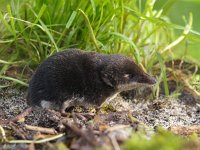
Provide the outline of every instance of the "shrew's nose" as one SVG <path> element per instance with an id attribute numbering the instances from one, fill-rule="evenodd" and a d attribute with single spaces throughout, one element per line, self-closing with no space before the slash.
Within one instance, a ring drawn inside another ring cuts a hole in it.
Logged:
<path id="1" fill-rule="evenodd" d="M 153 85 L 157 83 L 155 82 L 157 82 L 155 78 L 147 74 L 144 75 L 139 77 L 137 81 L 140 83 L 143 83 Z"/>
<path id="2" fill-rule="evenodd" d="M 153 77 L 149 77 L 149 84 L 156 84 L 157 80 Z"/>

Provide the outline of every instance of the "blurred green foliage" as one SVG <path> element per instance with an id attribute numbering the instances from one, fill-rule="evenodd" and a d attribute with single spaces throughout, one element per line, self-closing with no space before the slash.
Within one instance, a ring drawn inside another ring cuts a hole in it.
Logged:
<path id="1" fill-rule="evenodd" d="M 186 149 L 184 150 L 194 149 L 191 147 L 185 146 L 188 144 L 193 142 L 197 140 L 197 138 L 193 137 L 188 138 L 187 140 L 182 137 L 177 136 L 170 132 L 163 129 L 158 129 L 158 132 L 154 134 L 151 138 L 147 138 L 145 134 L 143 133 L 139 133 L 133 134 L 133 136 L 123 144 L 122 149 L 125 150 L 181 150 Z M 194 148 L 195 150 L 195 145 Z"/>
<path id="2" fill-rule="evenodd" d="M 186 24 L 185 18 L 187 18 L 189 13 L 192 13 L 193 15 L 193 21 L 192 32 L 196 34 L 189 34 L 189 39 L 193 39 L 191 40 L 189 40 L 185 43 L 183 43 L 176 47 L 176 53 L 175 51 L 176 57 L 184 56 L 190 59 L 195 59 L 200 62 L 200 42 L 199 38 L 200 34 L 200 21 L 199 17 L 200 11 L 200 0 L 179 0 L 173 1 L 175 0 L 170 0 L 173 4 L 166 12 L 166 14 L 170 19 L 172 23 L 183 26 Z M 166 1 L 164 0 L 157 0 L 155 4 L 155 9 L 160 9 L 165 2 L 166 4 Z M 176 36 L 180 35 L 182 31 L 180 30 L 175 30 Z"/>

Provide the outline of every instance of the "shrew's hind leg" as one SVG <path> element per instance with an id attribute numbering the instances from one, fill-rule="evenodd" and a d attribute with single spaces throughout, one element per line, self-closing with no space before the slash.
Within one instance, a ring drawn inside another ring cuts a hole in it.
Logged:
<path id="1" fill-rule="evenodd" d="M 61 107 L 61 112 L 62 114 L 66 114 L 66 110 L 70 110 L 70 108 L 79 106 L 83 106 L 84 108 L 84 105 L 83 105 L 85 102 L 84 97 L 80 98 L 82 97 L 74 97 L 76 96 L 73 97 L 68 99 L 64 101 Z"/>
<path id="2" fill-rule="evenodd" d="M 67 100 L 62 104 L 61 109 L 61 113 L 64 114 L 67 112 L 65 111 L 71 107 L 75 107 L 77 103 L 78 102 L 74 99 L 69 99 L 71 100 Z"/>
<path id="3" fill-rule="evenodd" d="M 84 97 L 81 98 L 77 97 L 73 97 L 73 98 L 67 100 L 63 102 L 61 109 L 61 113 L 64 114 L 66 114 L 66 110 L 70 110 L 71 107 L 82 107 L 87 110 L 89 108 L 92 106 L 96 106 L 93 104 L 92 104 L 84 99 Z"/>

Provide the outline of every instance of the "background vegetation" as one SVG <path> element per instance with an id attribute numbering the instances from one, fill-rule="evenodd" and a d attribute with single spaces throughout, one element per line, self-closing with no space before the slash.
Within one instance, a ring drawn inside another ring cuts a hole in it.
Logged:
<path id="1" fill-rule="evenodd" d="M 26 70 L 35 69 L 38 64 L 50 55 L 58 51 L 68 48 L 79 48 L 88 51 L 97 51 L 103 53 L 122 53 L 131 57 L 141 66 L 153 74 L 157 75 L 158 81 L 158 85 L 162 81 L 164 82 L 165 94 L 169 95 L 167 80 L 167 70 L 165 66 L 166 62 L 176 59 L 188 62 L 199 68 L 200 64 L 199 57 L 200 59 L 200 22 L 198 18 L 200 4 L 200 0 L 158 0 L 103 0 L 105 1 L 97 0 L 41 0 L 1 0 L 0 23 L 0 77 L 11 80 L 26 86 L 29 79 Z M 199 80 L 199 76 L 195 76 L 195 80 Z M 160 69 L 156 73 L 155 68 Z"/>

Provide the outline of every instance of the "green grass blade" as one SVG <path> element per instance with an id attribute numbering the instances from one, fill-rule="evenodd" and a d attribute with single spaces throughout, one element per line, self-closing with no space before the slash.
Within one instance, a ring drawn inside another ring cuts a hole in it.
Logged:
<path id="1" fill-rule="evenodd" d="M 22 81 L 15 78 L 9 77 L 8 76 L 4 76 L 0 75 L 0 78 L 7 80 L 14 81 L 12 82 L 18 83 L 24 86 L 28 87 L 28 84 Z"/>
<path id="2" fill-rule="evenodd" d="M 169 96 L 169 89 L 167 81 L 167 76 L 166 67 L 164 63 L 164 61 L 160 53 L 156 53 L 157 58 L 158 58 L 161 70 L 160 78 L 161 77 L 162 78 L 164 86 L 164 91 L 166 96 Z"/>
<path id="3" fill-rule="evenodd" d="M 0 59 L 0 63 L 3 64 L 16 64 L 23 63 L 23 61 L 19 61 L 13 62 L 5 61 Z"/>
<path id="4" fill-rule="evenodd" d="M 112 32 L 111 34 L 116 36 L 117 37 L 118 37 L 124 41 L 130 44 L 134 49 L 134 53 L 133 53 L 137 63 L 140 63 L 141 61 L 141 60 L 138 47 L 136 45 L 134 42 L 124 35 L 116 32 Z"/>
<path id="5" fill-rule="evenodd" d="M 41 25 L 43 31 L 47 34 L 50 39 L 50 40 L 53 44 L 55 47 L 55 49 L 58 53 L 58 48 L 55 42 L 53 37 L 50 32 L 48 28 L 43 22 L 40 18 L 39 21 Z M 38 16 L 33 9 L 29 6 L 30 9 L 35 16 L 37 19 L 38 17 Z M 52 54 L 54 51 L 54 50 L 50 53 Z"/>
<path id="6" fill-rule="evenodd" d="M 44 4 L 43 4 L 39 12 L 35 21 L 34 21 L 33 25 L 38 23 L 38 22 L 44 13 L 46 9 L 47 6 Z"/>
<path id="7" fill-rule="evenodd" d="M 66 25 L 64 30 L 56 43 L 58 46 L 60 42 L 65 34 L 72 24 L 77 14 L 77 12 L 75 11 L 73 11 Z"/>
<path id="8" fill-rule="evenodd" d="M 92 27 L 89 20 L 87 16 L 83 11 L 84 10 L 78 9 L 80 11 L 84 18 L 86 22 L 86 24 L 88 27 L 91 37 L 92 40 L 96 48 L 97 52 L 100 52 L 100 50 L 98 46 L 97 41 L 94 34 Z"/>
<path id="9" fill-rule="evenodd" d="M 13 34 L 13 33 L 12 29 L 8 23 L 8 22 L 5 18 L 8 16 L 4 15 L 6 16 L 4 17 L 1 11 L 0 12 L 0 23 L 2 21 L 6 27 L 9 32 Z"/>
<path id="10" fill-rule="evenodd" d="M 10 16 L 11 21 L 12 33 L 16 39 L 16 33 L 15 30 L 16 32 L 15 26 L 15 22 L 13 18 L 11 9 L 10 5 L 7 5 L 7 9 Z"/>
<path id="11" fill-rule="evenodd" d="M 180 43 L 186 36 L 187 35 L 188 35 L 192 27 L 193 18 L 191 13 L 190 12 L 189 18 L 189 22 L 186 26 L 184 31 L 182 35 L 170 44 L 165 47 L 161 52 L 162 53 L 163 53 L 169 50 L 173 47 Z"/>
<path id="12" fill-rule="evenodd" d="M 73 22 L 77 14 L 77 12 L 75 11 L 73 11 L 66 25 L 66 28 L 69 29 Z"/>
<path id="13" fill-rule="evenodd" d="M 94 0 L 90 0 L 92 6 L 93 14 L 93 21 L 96 16 L 96 8 Z"/>

